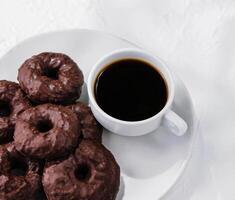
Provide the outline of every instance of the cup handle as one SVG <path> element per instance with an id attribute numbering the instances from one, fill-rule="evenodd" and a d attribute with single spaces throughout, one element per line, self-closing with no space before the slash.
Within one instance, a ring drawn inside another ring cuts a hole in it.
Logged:
<path id="1" fill-rule="evenodd" d="M 165 114 L 165 115 L 163 119 L 163 126 L 164 126 L 171 131 L 174 135 L 179 136 L 183 136 L 186 132 L 188 128 L 188 127 L 185 121 L 179 116 L 174 112 L 171 110 L 169 111 Z"/>

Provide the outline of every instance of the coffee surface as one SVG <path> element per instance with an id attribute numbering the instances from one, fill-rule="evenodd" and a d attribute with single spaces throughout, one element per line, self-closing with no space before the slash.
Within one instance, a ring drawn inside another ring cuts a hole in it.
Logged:
<path id="1" fill-rule="evenodd" d="M 103 111 L 115 118 L 126 121 L 137 121 L 144 120 L 153 116 L 162 110 L 165 105 L 167 101 L 167 86 L 164 79 L 160 73 L 153 67 L 148 63 L 144 61 L 133 59 L 123 59 L 110 64 L 103 69 L 99 74 L 96 80 L 95 85 L 95 97 L 98 104 Z"/>

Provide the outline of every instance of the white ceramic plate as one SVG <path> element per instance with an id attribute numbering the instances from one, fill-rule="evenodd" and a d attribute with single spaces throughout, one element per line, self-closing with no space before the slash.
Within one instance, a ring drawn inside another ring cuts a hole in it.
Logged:
<path id="1" fill-rule="evenodd" d="M 182 137 L 176 137 L 163 128 L 161 128 L 154 132 L 148 135 L 139 137 L 126 137 L 120 136 L 104 131 L 103 140 L 104 145 L 112 151 L 121 168 L 121 185 L 117 200 L 155 200 L 161 198 L 176 182 L 184 170 L 186 165 L 189 161 L 196 132 L 194 131 L 195 127 L 195 118 L 191 99 L 186 89 L 181 81 L 176 78 L 176 93 L 174 105 L 174 110 L 185 119 L 189 127 L 187 134 Z M 54 32 L 41 35 L 31 38 L 21 43 L 8 52 L 0 61 L 0 79 L 6 79 L 15 81 L 17 76 L 17 70 L 24 60 L 35 54 L 45 51 L 61 52 L 67 54 L 78 63 L 83 72 L 86 80 L 92 66 L 100 57 L 113 50 L 121 48 L 132 47 L 138 47 L 129 42 L 111 35 L 96 31 L 86 30 L 70 30 L 66 31 Z M 86 87 L 83 91 L 81 99 L 87 101 Z"/>

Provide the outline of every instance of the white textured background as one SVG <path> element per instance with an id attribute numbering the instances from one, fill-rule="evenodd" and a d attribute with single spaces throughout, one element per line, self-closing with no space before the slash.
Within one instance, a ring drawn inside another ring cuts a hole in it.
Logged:
<path id="1" fill-rule="evenodd" d="M 175 200 L 235 200 L 235 1 L 229 0 L 124 0 L 0 0 L 0 57 L 20 41 L 37 34 L 54 30 L 81 28 L 97 29 L 109 32 L 129 40 L 155 53 L 178 71 L 179 75 L 186 84 L 193 98 L 199 119 L 199 129 L 201 133 L 193 154 L 193 158 L 188 168 L 179 182 L 165 198 Z"/>

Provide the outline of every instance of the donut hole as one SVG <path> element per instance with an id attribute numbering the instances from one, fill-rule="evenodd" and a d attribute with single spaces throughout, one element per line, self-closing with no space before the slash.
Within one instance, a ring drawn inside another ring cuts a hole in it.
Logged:
<path id="1" fill-rule="evenodd" d="M 44 133 L 49 131 L 53 128 L 53 124 L 50 119 L 42 119 L 38 121 L 36 125 L 36 128 L 40 133 Z"/>
<path id="2" fill-rule="evenodd" d="M 10 104 L 9 103 L 9 102 L 4 101 L 0 100 L 0 117 L 6 117 L 10 116 L 12 109 Z"/>
<path id="3" fill-rule="evenodd" d="M 79 164 L 76 169 L 74 173 L 75 173 L 75 177 L 80 181 L 84 181 L 89 180 L 89 179 L 91 175 L 91 170 L 89 166 L 87 164 L 83 163 L 84 164 Z"/>
<path id="4" fill-rule="evenodd" d="M 8 144 L 9 143 L 14 141 L 13 134 L 14 136 L 14 130 L 16 130 L 12 127 L 13 128 L 9 128 L 6 135 L 7 135 L 7 137 L 3 137 L 0 141 L 0 145 Z"/>
<path id="5" fill-rule="evenodd" d="M 46 66 L 43 70 L 43 75 L 48 77 L 49 78 L 54 80 L 58 80 L 59 69 L 58 68 L 54 68 Z"/>
<path id="6" fill-rule="evenodd" d="M 11 159 L 11 165 L 10 174 L 16 176 L 25 176 L 28 170 L 28 166 L 27 163 L 22 160 L 18 159 L 14 157 L 12 158 Z"/>

